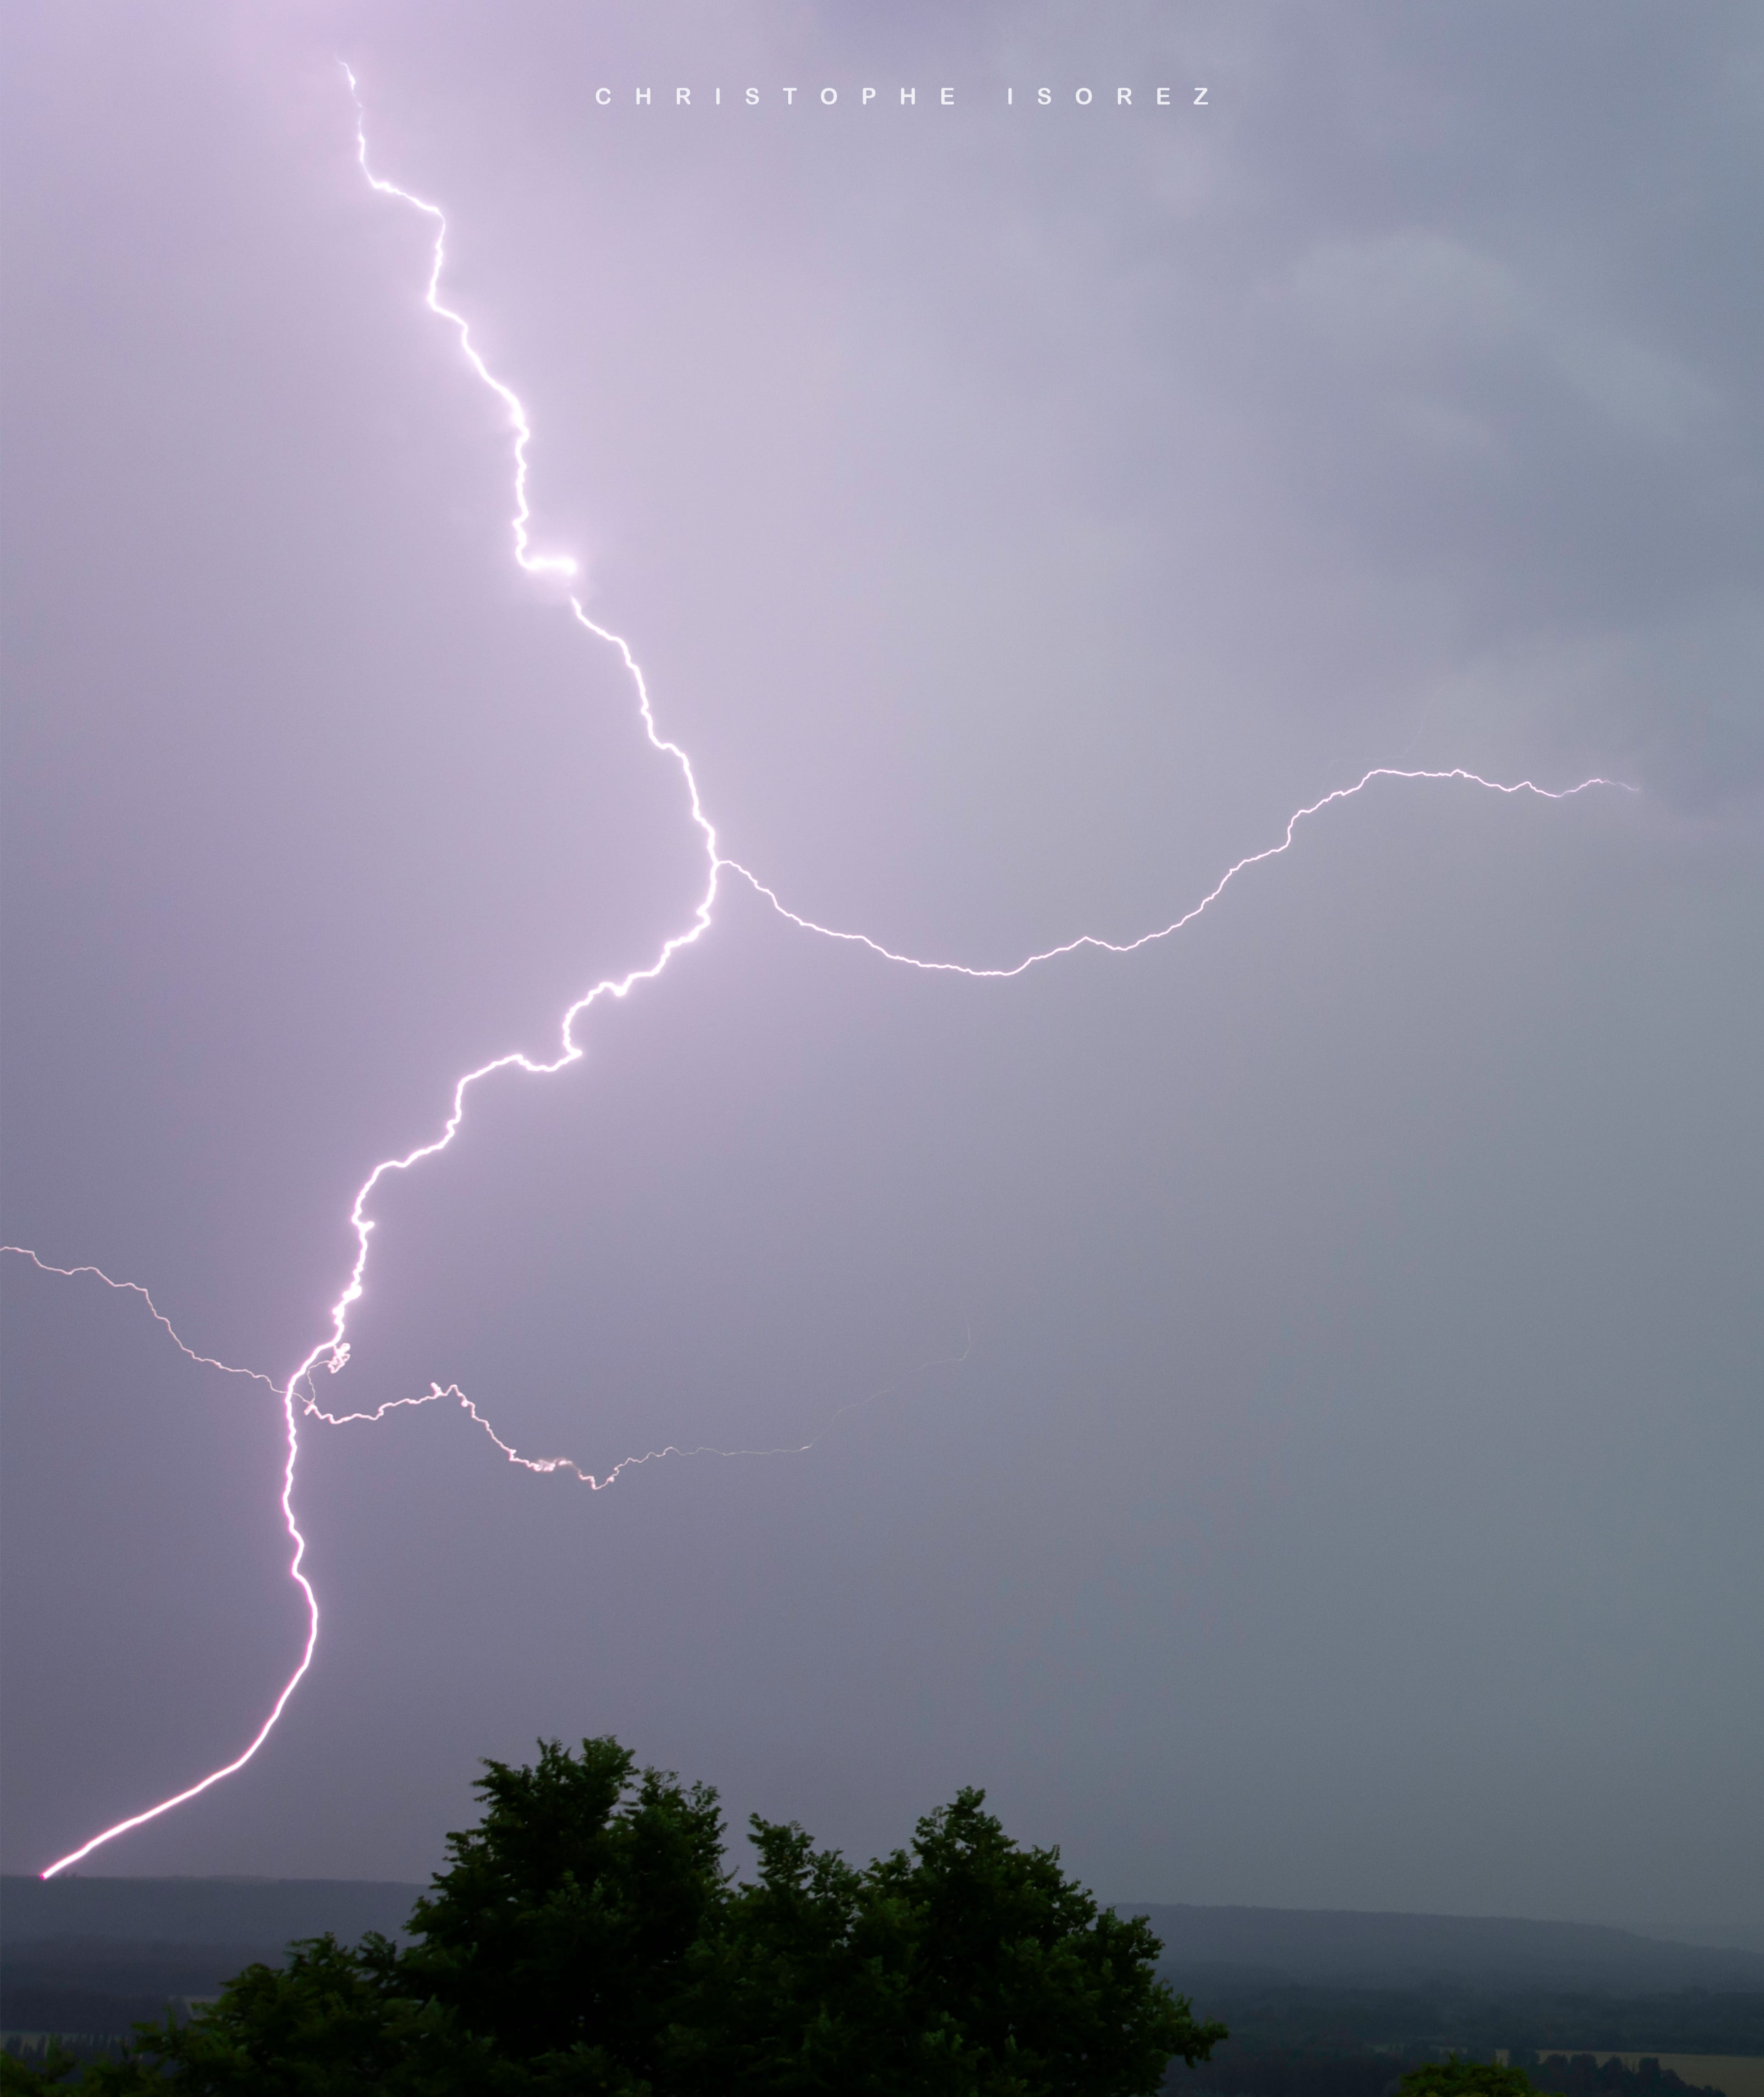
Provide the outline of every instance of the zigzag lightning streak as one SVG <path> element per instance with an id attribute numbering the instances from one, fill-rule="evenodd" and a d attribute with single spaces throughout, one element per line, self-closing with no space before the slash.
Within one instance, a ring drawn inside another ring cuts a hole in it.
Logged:
<path id="1" fill-rule="evenodd" d="M 1197 903 L 1164 926 L 1118 943 L 1087 934 L 1032 954 L 1009 967 L 981 967 L 902 954 L 861 933 L 832 928 L 793 911 L 750 868 L 721 852 L 686 751 L 659 731 L 644 674 L 625 639 L 590 619 L 578 595 L 567 599 L 573 617 L 592 637 L 616 650 L 635 689 L 638 712 L 652 748 L 677 764 L 706 856 L 705 887 L 685 929 L 667 939 L 650 964 L 593 984 L 562 1015 L 560 1053 L 549 1062 L 510 1052 L 471 1070 L 456 1082 L 449 1115 L 435 1140 L 376 1164 L 357 1193 L 348 1215 L 357 1247 L 348 1281 L 330 1311 L 330 1328 L 283 1382 L 203 1356 L 184 1343 L 140 1285 L 116 1282 L 95 1267 L 55 1267 L 25 1247 L 4 1246 L 50 1274 L 94 1276 L 110 1288 L 139 1294 L 158 1323 L 193 1363 L 261 1382 L 276 1392 L 286 1422 L 287 1448 L 278 1504 L 294 1550 L 288 1570 L 304 1600 L 308 1625 L 298 1662 L 259 1728 L 238 1756 L 184 1789 L 101 1831 L 42 1871 L 46 1880 L 80 1862 L 102 1846 L 191 1801 L 246 1766 L 266 1740 L 313 1660 L 321 1619 L 317 1596 L 303 1568 L 306 1546 L 294 1513 L 292 1498 L 302 1413 L 334 1425 L 378 1421 L 391 1410 L 455 1399 L 509 1461 L 543 1475 L 566 1471 L 596 1491 L 611 1485 L 627 1469 L 673 1454 L 781 1455 L 812 1448 L 820 1434 L 794 1451 L 738 1451 L 667 1448 L 625 1459 L 599 1478 L 567 1458 L 527 1458 L 504 1440 L 462 1390 L 436 1385 L 421 1396 L 390 1400 L 370 1413 L 331 1414 L 319 1406 L 311 1380 L 318 1368 L 337 1373 L 348 1360 L 348 1314 L 363 1294 L 374 1222 L 367 1204 L 387 1175 L 406 1172 L 449 1149 L 462 1125 L 471 1089 L 505 1070 L 546 1077 L 581 1059 L 576 1022 L 602 998 L 624 999 L 637 985 L 655 980 L 679 951 L 695 944 L 709 929 L 723 872 L 740 877 L 788 923 L 821 937 L 862 946 L 890 964 L 996 982 L 1087 948 L 1123 956 L 1172 936 L 1199 917 L 1242 872 L 1289 851 L 1302 822 L 1385 780 L 1464 782 L 1493 792 L 1560 800 L 1617 782 L 1597 777 L 1555 791 L 1527 780 L 1505 784 L 1464 769 L 1404 770 L 1380 766 L 1293 812 L 1280 841 L 1236 861 Z M 425 300 L 430 312 L 453 328 L 466 362 L 505 407 L 514 436 L 514 558 L 526 574 L 572 579 L 578 566 L 571 557 L 532 552 L 527 488 L 532 426 L 521 398 L 491 371 L 472 343 L 466 318 L 440 300 L 447 223 L 440 208 L 372 172 L 356 77 L 344 67 L 357 110 L 357 154 L 365 178 L 376 192 L 404 204 L 434 222 L 435 237 Z M 834 1416 L 821 1434 L 854 1407 L 870 1401 L 859 1399 Z"/>

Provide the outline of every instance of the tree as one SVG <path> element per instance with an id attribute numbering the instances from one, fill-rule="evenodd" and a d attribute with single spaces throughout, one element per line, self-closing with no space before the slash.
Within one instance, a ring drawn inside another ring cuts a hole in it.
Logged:
<path id="1" fill-rule="evenodd" d="M 1399 2097 L 1530 2097 L 1534 2087 L 1526 2074 L 1518 2068 L 1492 2062 L 1481 2063 L 1453 2055 L 1444 2062 L 1429 2064 L 1406 2072 L 1399 2086 Z"/>
<path id="2" fill-rule="evenodd" d="M 584 1741 L 579 1757 L 542 1741 L 536 1766 L 516 1769 L 491 1761 L 476 1784 L 488 1809 L 479 1827 L 448 1837 L 452 1863 L 416 1907 L 410 1926 L 419 1939 L 400 1969 L 405 1988 L 445 2006 L 510 2061 L 528 2062 L 577 2049 L 603 2054 L 607 2069 L 653 2082 L 663 2036 L 674 2016 L 689 1950 L 717 1924 L 725 1898 L 721 1818 L 714 1792 L 650 1769 L 634 1780 L 634 1755 L 608 1738 Z"/>
<path id="3" fill-rule="evenodd" d="M 714 1792 L 650 1769 L 637 1775 L 632 1754 L 606 1738 L 584 1742 L 579 1754 L 545 1742 L 532 1767 L 486 1762 L 479 1825 L 448 1837 L 449 1863 L 414 1911 L 409 1950 L 372 1935 L 352 1950 L 327 1937 L 295 1946 L 284 1968 L 250 1968 L 189 2023 L 142 2026 L 128 2059 L 96 2065 L 75 2086 L 24 2068 L 8 2089 L 78 2088 L 112 2097 L 1150 2097 L 1175 2055 L 1194 2063 L 1224 2035 L 1155 1977 L 1158 1943 L 1143 1920 L 1122 1920 L 1063 1875 L 1056 1850 L 1019 1850 L 972 1790 L 919 1823 L 912 1846 L 857 1871 L 794 1826 L 752 1822 L 760 1867 L 753 1884 L 734 1888 L 722 1863 L 722 1821 Z"/>
<path id="4" fill-rule="evenodd" d="M 694 2097 L 790 2090 L 986 2097 L 1132 2097 L 1160 2090 L 1170 2059 L 1202 2060 L 1226 2034 L 1222 2025 L 1201 2025 L 1154 1972 L 1160 1946 L 1143 1919 L 1120 1920 L 1063 1875 L 1056 1850 L 1021 1850 L 984 1809 L 984 1793 L 965 1789 L 952 1805 L 919 1822 L 913 1845 L 857 1872 L 796 1828 L 753 1821 L 759 1876 L 733 1898 L 722 1933 L 694 1955 L 697 1988 L 672 2039 L 670 2087 Z"/>
<path id="5" fill-rule="evenodd" d="M 328 1936 L 295 1946 L 284 1968 L 254 1964 L 227 1983 L 218 2002 L 189 2020 L 138 2026 L 136 2043 L 124 2060 L 93 2063 L 72 2082 L 52 2077 L 49 2065 L 6 2078 L 7 2092 L 53 2088 L 127 2097 L 169 2090 L 217 2097 L 443 2097 L 496 2090 L 488 2050 L 461 2030 L 440 2006 L 414 2001 L 400 1991 L 396 1947 L 374 1936 L 353 1950 Z"/>

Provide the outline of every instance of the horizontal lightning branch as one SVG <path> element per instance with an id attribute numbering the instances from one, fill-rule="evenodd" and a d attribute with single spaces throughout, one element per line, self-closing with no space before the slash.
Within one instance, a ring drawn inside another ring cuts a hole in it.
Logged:
<path id="1" fill-rule="evenodd" d="M 1086 934 L 1033 954 L 1009 966 L 985 968 L 948 961 L 927 960 L 896 952 L 862 933 L 830 928 L 791 911 L 769 887 L 741 864 L 724 857 L 719 864 L 743 878 L 781 916 L 797 927 L 829 939 L 860 945 L 886 961 L 920 970 L 954 974 L 978 980 L 1009 980 L 1041 964 L 1088 948 L 1114 955 L 1128 955 L 1178 933 L 1200 917 L 1241 873 L 1289 851 L 1301 823 L 1334 804 L 1354 798 L 1377 780 L 1463 781 L 1507 795 L 1528 794 L 1553 801 L 1569 799 L 1594 787 L 1620 785 L 1602 777 L 1591 777 L 1562 790 L 1542 788 L 1529 780 L 1510 784 L 1491 781 L 1459 767 L 1444 770 L 1404 770 L 1377 766 L 1352 785 L 1333 790 L 1293 813 L 1280 842 L 1239 860 L 1230 866 L 1211 890 L 1171 922 L 1123 943 Z"/>
<path id="2" fill-rule="evenodd" d="M 697 943 L 710 929 L 724 872 L 741 878 L 786 921 L 807 933 L 864 948 L 890 964 L 984 981 L 1005 980 L 1085 948 L 1119 957 L 1169 938 L 1198 918 L 1241 873 L 1290 851 L 1302 823 L 1381 781 L 1460 782 L 1494 792 L 1560 800 L 1617 782 L 1594 777 L 1562 790 L 1489 780 L 1468 770 L 1402 770 L 1381 766 L 1293 813 L 1279 841 L 1234 862 L 1200 901 L 1166 925 L 1123 942 L 1083 934 L 1006 966 L 982 967 L 900 953 L 862 933 L 830 927 L 794 912 L 750 868 L 721 852 L 686 750 L 659 732 L 643 672 L 625 639 L 591 619 L 577 594 L 568 595 L 571 614 L 589 634 L 616 650 L 633 684 L 639 716 L 652 748 L 677 767 L 706 859 L 703 889 L 682 929 L 666 939 L 650 964 L 596 983 L 563 1013 L 558 1053 L 549 1061 L 514 1051 L 483 1063 L 458 1078 L 442 1131 L 431 1140 L 374 1166 L 348 1211 L 356 1248 L 346 1283 L 329 1314 L 329 1329 L 283 1382 L 204 1356 L 186 1345 L 139 1285 L 116 1282 L 94 1267 L 55 1267 L 24 1247 L 7 1246 L 47 1274 L 94 1276 L 108 1287 L 138 1294 L 173 1342 L 193 1363 L 261 1383 L 275 1392 L 286 1426 L 279 1506 L 293 1551 L 288 1571 L 303 1600 L 307 1628 L 297 1663 L 257 1731 L 237 1757 L 182 1790 L 103 1830 L 42 1871 L 46 1879 L 80 1862 L 105 1844 L 174 1810 L 244 1767 L 265 1743 L 313 1660 L 321 1621 L 317 1596 L 303 1568 L 306 1545 L 293 1512 L 293 1493 L 303 1415 L 335 1425 L 375 1423 L 392 1411 L 454 1399 L 510 1463 L 538 1474 L 568 1473 L 594 1491 L 605 1490 L 627 1469 L 670 1456 L 713 1455 L 728 1457 L 799 1454 L 812 1447 L 843 1416 L 900 1386 L 892 1384 L 840 1408 L 812 1439 L 791 1449 L 756 1451 L 663 1448 L 625 1459 L 598 1477 L 567 1457 L 528 1458 L 503 1438 L 458 1386 L 435 1384 L 425 1394 L 390 1400 L 369 1412 L 330 1413 L 317 1403 L 313 1379 L 319 1368 L 337 1374 L 349 1361 L 348 1314 L 363 1295 L 374 1222 L 368 1205 L 387 1176 L 407 1172 L 449 1149 L 462 1126 L 472 1088 L 504 1070 L 549 1076 L 583 1058 L 577 1022 L 602 999 L 621 1000 L 662 974 L 676 953 Z M 375 192 L 403 204 L 433 224 L 434 239 L 424 304 L 454 331 L 466 361 L 504 407 L 513 436 L 513 556 L 528 576 L 570 580 L 579 571 L 571 556 L 533 551 L 527 489 L 532 425 L 519 396 L 492 372 L 472 342 L 466 318 L 440 300 L 447 221 L 440 207 L 374 173 L 369 163 L 364 115 L 353 72 L 344 68 L 357 111 L 357 155 L 364 177 Z M 943 1364 L 927 1363 L 913 1373 L 918 1377 Z"/>
<path id="3" fill-rule="evenodd" d="M 336 1414 L 324 1410 L 313 1396 L 305 1400 L 305 1411 L 330 1425 L 374 1425 L 392 1411 L 453 1399 L 510 1463 L 539 1475 L 569 1474 L 595 1491 L 606 1489 L 627 1469 L 670 1456 L 715 1456 L 728 1460 L 801 1455 L 812 1449 L 846 1416 L 943 1368 L 958 1366 L 968 1359 L 973 1345 L 971 1327 L 960 1353 L 923 1362 L 905 1375 L 838 1407 L 808 1440 L 800 1444 L 762 1449 L 727 1449 L 709 1444 L 685 1448 L 672 1444 L 622 1460 L 604 1475 L 597 1477 L 568 1457 L 534 1458 L 524 1456 L 500 1436 L 475 1402 L 456 1384 L 435 1385 L 423 1395 L 388 1400 L 370 1412 Z"/>

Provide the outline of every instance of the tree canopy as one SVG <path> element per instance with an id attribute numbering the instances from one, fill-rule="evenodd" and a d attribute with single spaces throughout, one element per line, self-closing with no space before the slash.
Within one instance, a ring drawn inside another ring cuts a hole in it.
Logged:
<path id="1" fill-rule="evenodd" d="M 723 1863 L 723 1823 L 715 1792 L 636 1765 L 631 1752 L 606 1737 L 571 1750 L 543 1741 L 532 1766 L 484 1765 L 480 1823 L 448 1837 L 448 1863 L 414 1907 L 408 1947 L 372 1934 L 352 1948 L 329 1936 L 295 1945 L 283 1967 L 251 1966 L 188 2021 L 144 2025 L 121 2060 L 0 2068 L 7 2091 L 74 2087 L 112 2097 L 183 2091 L 201 2097 L 1151 2097 L 1175 2056 L 1194 2064 L 1225 2035 L 1155 1976 L 1159 1944 L 1144 1919 L 1120 1919 L 1063 1874 L 1057 1850 L 1020 1849 L 972 1789 L 918 1822 L 911 1845 L 858 1869 L 793 1825 L 751 1820 L 757 1875 L 739 1885 Z"/>
<path id="2" fill-rule="evenodd" d="M 1479 2062 L 1453 2055 L 1443 2061 L 1426 2064 L 1406 2072 L 1399 2084 L 1399 2097 L 1534 2097 L 1534 2085 L 1522 2069 L 1495 2062 Z"/>

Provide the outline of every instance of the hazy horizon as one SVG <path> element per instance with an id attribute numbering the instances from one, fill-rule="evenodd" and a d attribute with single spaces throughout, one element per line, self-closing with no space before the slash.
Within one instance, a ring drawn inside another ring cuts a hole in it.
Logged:
<path id="1" fill-rule="evenodd" d="M 1192 1903 L 1151 1896 L 1121 1897 L 1094 1887 L 1089 1889 L 1115 1910 L 1129 1912 L 1165 1907 L 1193 1907 L 1210 1911 L 1245 1911 L 1297 1915 L 1360 1915 L 1432 1920 L 1560 1923 L 1569 1927 L 1613 1929 L 1652 1942 L 1718 1950 L 1731 1950 L 1764 1954 L 1764 1931 L 1744 1921 L 1673 1924 L 1622 1923 L 1569 1915 L 1511 1915 L 1507 1913 L 1319 1907 L 1279 1907 L 1237 1902 Z M 305 1885 L 378 1885 L 422 1891 L 429 1885 L 427 1878 L 411 1880 L 252 1873 L 161 1874 L 90 1872 L 76 1867 L 47 1883 L 111 1878 L 173 1884 Z M 19 1872 L 5 1875 L 29 1884 L 42 1883 L 35 1873 Z"/>

